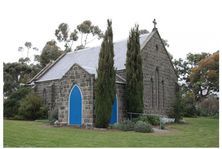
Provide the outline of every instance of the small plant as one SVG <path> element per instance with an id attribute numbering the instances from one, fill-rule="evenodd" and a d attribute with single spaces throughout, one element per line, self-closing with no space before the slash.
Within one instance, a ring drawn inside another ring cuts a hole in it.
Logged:
<path id="1" fill-rule="evenodd" d="M 121 122 L 120 128 L 121 130 L 126 131 L 132 131 L 134 128 L 134 124 L 135 126 L 134 122 L 133 122 L 129 120 L 124 120 L 122 124 Z"/>
<path id="2" fill-rule="evenodd" d="M 148 122 L 152 125 L 159 125 L 160 124 L 160 120 L 159 116 L 149 115 L 147 116 Z"/>
<path id="3" fill-rule="evenodd" d="M 139 132 L 147 133 L 148 132 L 152 132 L 153 131 L 151 125 L 148 123 L 141 121 L 137 121 L 134 127 L 134 131 Z"/>
<path id="4" fill-rule="evenodd" d="M 165 129 L 165 125 L 163 124 L 164 125 L 160 125 L 160 129 Z"/>
<path id="5" fill-rule="evenodd" d="M 148 123 L 152 125 L 159 125 L 160 123 L 160 121 L 159 116 L 149 115 L 142 115 L 144 116 L 140 116 L 139 118 L 133 120 L 136 121 L 142 121 Z"/>
<path id="6" fill-rule="evenodd" d="M 163 120 L 160 120 L 160 129 L 165 129 L 165 122 L 164 124 Z"/>
<path id="7" fill-rule="evenodd" d="M 116 123 L 112 125 L 110 125 L 111 130 L 113 128 L 114 129 L 118 129 L 124 131 L 133 131 L 134 129 L 134 127 L 135 123 L 129 120 L 124 120 L 123 122 L 116 124 L 118 123 Z"/>
<path id="8" fill-rule="evenodd" d="M 56 120 L 58 120 L 58 109 L 56 108 L 52 110 L 49 115 L 49 120 L 51 125 L 53 125 Z"/>

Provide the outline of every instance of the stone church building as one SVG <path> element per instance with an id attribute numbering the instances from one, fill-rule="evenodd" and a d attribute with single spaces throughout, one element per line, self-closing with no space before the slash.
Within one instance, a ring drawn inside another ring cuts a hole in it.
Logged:
<path id="1" fill-rule="evenodd" d="M 95 122 L 94 104 L 95 102 L 95 80 L 97 77 L 98 60 L 99 58 L 100 46 L 96 47 L 88 48 L 77 51 L 66 53 L 62 55 L 56 60 L 49 64 L 36 75 L 29 83 L 33 84 L 36 92 L 42 98 L 44 103 L 48 105 L 50 112 L 54 109 L 58 109 L 58 121 L 68 125 L 89 126 L 93 126 Z M 155 25 L 152 32 L 148 34 L 141 35 L 140 39 L 142 62 L 144 89 L 144 113 L 151 114 L 157 114 L 166 115 L 172 105 L 172 101 L 176 99 L 176 94 L 177 76 L 170 58 L 159 33 Z M 127 39 L 118 42 L 114 42 L 114 65 L 117 69 L 116 76 L 116 96 L 114 101 L 110 123 L 114 123 L 122 121 L 126 115 L 125 102 L 126 100 L 124 95 L 125 93 L 126 78 L 125 69 L 127 46 Z"/>

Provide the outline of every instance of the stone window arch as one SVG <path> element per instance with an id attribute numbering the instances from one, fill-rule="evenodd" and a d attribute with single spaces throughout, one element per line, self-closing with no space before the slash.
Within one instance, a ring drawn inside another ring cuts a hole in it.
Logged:
<path id="1" fill-rule="evenodd" d="M 159 48 L 157 44 L 156 44 L 155 48 L 157 52 L 159 49 Z"/>
<path id="2" fill-rule="evenodd" d="M 151 104 L 153 108 L 154 106 L 154 82 L 152 77 L 150 78 L 151 84 Z"/>
<path id="3" fill-rule="evenodd" d="M 159 110 L 159 69 L 160 68 L 156 67 L 155 74 L 155 84 L 156 98 L 156 106 Z"/>
<path id="4" fill-rule="evenodd" d="M 162 105 L 163 103 L 162 107 L 166 106 L 165 105 L 165 84 L 164 80 L 161 81 L 162 87 Z"/>
<path id="5" fill-rule="evenodd" d="M 46 88 L 44 88 L 43 91 L 43 102 L 46 106 L 47 100 L 47 95 Z"/>

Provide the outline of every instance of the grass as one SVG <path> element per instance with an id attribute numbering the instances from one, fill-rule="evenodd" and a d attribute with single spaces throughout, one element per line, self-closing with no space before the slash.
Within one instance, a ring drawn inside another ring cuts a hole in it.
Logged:
<path id="1" fill-rule="evenodd" d="M 174 124 L 166 126 L 169 131 L 165 133 L 145 133 L 129 132 L 125 132 L 114 130 L 108 130 L 104 131 L 98 130 L 91 130 L 75 128 L 67 127 L 61 127 L 59 128 L 53 127 L 43 121 L 24 121 L 4 120 L 4 147 L 219 147 L 219 119 L 203 118 L 186 118 L 185 120 L 188 124 Z"/>

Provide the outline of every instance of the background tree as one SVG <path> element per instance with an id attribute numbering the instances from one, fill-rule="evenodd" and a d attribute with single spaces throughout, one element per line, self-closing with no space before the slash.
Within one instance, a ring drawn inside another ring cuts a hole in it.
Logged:
<path id="1" fill-rule="evenodd" d="M 41 70 L 41 66 L 37 64 L 36 65 L 32 64 L 28 64 L 22 61 L 18 61 L 20 62 L 8 63 L 3 63 L 3 70 L 4 76 L 3 74 L 4 86 L 4 95 L 5 97 L 9 96 L 18 89 L 23 86 L 35 75 Z"/>
<path id="2" fill-rule="evenodd" d="M 197 101 L 202 99 L 210 94 L 212 94 L 215 92 L 219 92 L 219 51 L 218 51 L 214 53 L 201 59 L 198 63 L 198 65 L 191 69 L 190 80 L 190 84 L 193 91 L 196 96 L 196 99 Z"/>
<path id="3" fill-rule="evenodd" d="M 179 76 L 179 81 L 183 88 L 187 88 L 182 90 L 184 91 L 188 91 L 192 89 L 191 78 L 190 79 L 191 74 L 191 70 L 196 67 L 201 60 L 210 55 L 209 53 L 205 53 L 203 52 L 199 54 L 195 54 L 189 53 L 187 54 L 186 59 L 182 60 L 184 59 L 179 58 L 178 60 L 174 60 L 173 63 L 178 76 Z"/>
<path id="4" fill-rule="evenodd" d="M 45 67 L 50 61 L 55 60 L 62 54 L 63 54 L 63 50 L 62 52 L 59 47 L 56 45 L 56 41 L 52 40 L 50 41 L 48 41 L 44 47 L 41 54 L 39 58 L 40 62 L 40 65 L 43 67 Z"/>
<path id="5" fill-rule="evenodd" d="M 127 111 L 130 112 L 142 113 L 143 111 L 143 80 L 142 65 L 142 61 L 140 53 L 139 31 L 138 26 L 138 24 L 131 30 L 128 40 L 127 45 L 127 50 L 126 69 L 126 91 L 127 107 Z"/>
<path id="6" fill-rule="evenodd" d="M 8 99 L 4 101 L 4 117 L 11 118 L 15 117 L 16 115 L 17 113 L 18 115 L 18 110 L 20 105 L 20 101 L 24 98 L 25 98 L 28 93 L 30 93 L 31 89 L 26 87 L 21 87 L 19 88 L 10 95 L 9 95 Z"/>
<path id="7" fill-rule="evenodd" d="M 76 29 L 74 29 L 74 31 L 70 33 L 68 24 L 66 23 L 62 23 L 57 27 L 59 28 L 55 30 L 55 36 L 56 36 L 58 41 L 60 42 L 64 42 L 65 50 L 67 52 L 71 51 L 72 49 L 73 42 L 78 40 L 78 38 L 77 33 L 78 33 Z"/>
<path id="8" fill-rule="evenodd" d="M 87 40 L 88 36 L 91 34 L 92 36 L 96 36 L 96 34 L 99 40 L 102 36 L 102 33 L 98 26 L 95 26 L 91 24 L 93 23 L 89 20 L 86 20 L 81 23 L 82 24 L 77 25 L 77 29 L 79 32 L 81 36 L 81 42 L 80 46 L 77 47 L 85 48 L 86 44 L 90 42 L 88 41 Z"/>
<path id="9" fill-rule="evenodd" d="M 33 49 L 34 51 L 38 51 L 38 48 L 36 47 L 32 47 L 32 43 L 27 41 L 28 42 L 24 42 L 26 43 L 24 44 L 26 48 L 27 52 L 27 54 L 25 58 L 27 59 L 27 57 L 30 61 L 29 53 L 30 49 Z M 24 47 L 20 46 L 18 49 L 19 52 L 21 52 L 25 50 Z"/>
<path id="10" fill-rule="evenodd" d="M 176 70 L 179 77 L 179 81 L 181 88 L 181 94 L 184 106 L 184 115 L 187 116 L 195 116 L 200 113 L 198 111 L 199 102 L 202 102 L 207 99 L 211 95 L 218 94 L 219 90 L 219 51 L 216 52 L 212 54 L 203 52 L 199 54 L 193 54 L 191 53 L 187 54 L 187 55 L 186 59 L 182 59 L 174 60 L 175 71 Z"/>
<path id="11" fill-rule="evenodd" d="M 75 50 L 79 50 L 85 48 L 87 44 L 97 38 L 97 39 L 101 39 L 103 36 L 103 34 L 99 27 L 95 25 L 94 26 L 90 20 L 86 20 L 81 23 L 71 32 L 70 31 L 68 24 L 64 23 L 61 23 L 55 31 L 55 34 L 59 42 L 64 42 L 65 46 L 65 51 L 70 52 L 68 51 L 72 51 L 73 47 L 73 43 L 76 41 L 78 41 L 80 35 L 80 45 L 77 45 L 75 49 Z M 88 41 L 90 35 L 91 39 L 89 40 Z"/>
<path id="12" fill-rule="evenodd" d="M 98 77 L 96 81 L 95 105 L 96 121 L 96 127 L 107 127 L 111 116 L 112 109 L 112 105 L 114 101 L 115 94 L 116 89 L 115 88 L 115 75 L 116 77 L 114 66 L 114 56 L 113 41 L 112 22 L 109 20 L 107 20 L 108 25 L 105 34 L 101 47 L 99 56 L 99 60 L 98 69 L 97 71 Z"/>
<path id="13" fill-rule="evenodd" d="M 140 35 L 146 34 L 149 34 L 150 32 L 146 29 L 143 29 L 139 30 L 139 32 Z"/>
<path id="14" fill-rule="evenodd" d="M 4 95 L 6 96 L 10 95 L 10 94 L 18 89 L 21 85 L 25 84 L 28 79 L 29 78 L 32 71 L 29 65 L 15 62 L 13 63 L 4 63 L 4 81 Z"/>

